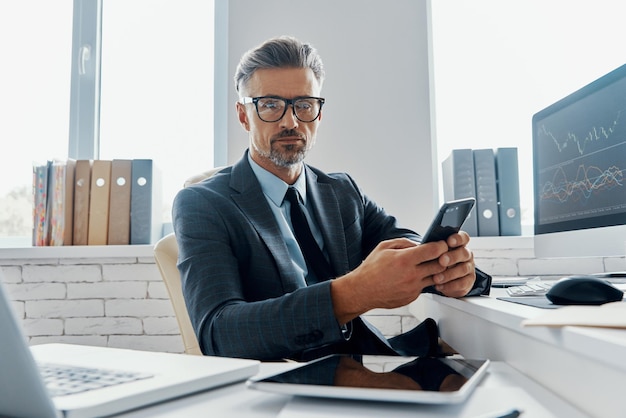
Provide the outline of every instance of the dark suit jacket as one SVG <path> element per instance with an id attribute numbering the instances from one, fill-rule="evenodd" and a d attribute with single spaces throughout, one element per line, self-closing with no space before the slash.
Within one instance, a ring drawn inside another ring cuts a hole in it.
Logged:
<path id="1" fill-rule="evenodd" d="M 330 293 L 330 281 L 307 286 L 294 270 L 288 251 L 259 183 L 248 162 L 246 154 L 240 161 L 206 180 L 181 190 L 176 197 L 173 206 L 173 224 L 179 247 L 178 265 L 188 310 L 202 350 L 204 354 L 262 359 L 301 358 L 303 352 L 343 342 L 343 336 L 334 316 Z M 326 174 L 305 164 L 308 197 L 313 203 L 313 213 L 320 227 L 332 266 L 339 276 L 355 269 L 380 241 L 403 236 L 418 241 L 420 236 L 412 231 L 396 227 L 396 220 L 364 195 L 347 174 Z M 485 280 L 478 280 L 472 293 L 478 294 L 489 289 Z M 353 338 L 377 338 L 357 326 L 358 330 Z"/>

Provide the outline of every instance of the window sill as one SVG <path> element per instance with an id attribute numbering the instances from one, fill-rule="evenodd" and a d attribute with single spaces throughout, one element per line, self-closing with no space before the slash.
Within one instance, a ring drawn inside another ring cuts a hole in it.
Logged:
<path id="1" fill-rule="evenodd" d="M 104 258 L 153 257 L 154 245 L 112 245 L 110 246 L 60 246 L 9 248 L 0 248 L 0 260 L 13 259 L 43 259 L 60 258 L 64 259 L 83 258 Z"/>
<path id="2" fill-rule="evenodd" d="M 152 257 L 154 245 L 112 245 L 110 246 L 64 246 L 30 247 L 0 248 L 0 260 L 13 259 L 42 259 L 61 258 L 65 259 L 86 258 Z M 513 249 L 533 249 L 533 236 L 513 236 L 511 237 L 472 237 L 470 245 L 473 250 Z"/>

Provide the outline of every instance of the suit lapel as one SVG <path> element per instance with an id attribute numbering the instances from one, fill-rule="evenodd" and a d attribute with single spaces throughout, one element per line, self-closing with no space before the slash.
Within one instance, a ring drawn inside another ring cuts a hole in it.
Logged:
<path id="1" fill-rule="evenodd" d="M 286 246 L 273 214 L 267 204 L 266 199 L 256 178 L 248 163 L 246 154 L 243 159 L 233 166 L 230 183 L 230 187 L 236 191 L 230 196 L 253 226 L 275 259 L 284 292 L 289 293 L 306 285 L 295 272 Z"/>
<path id="2" fill-rule="evenodd" d="M 251 223 L 275 259 L 281 279 L 284 292 L 291 292 L 306 285 L 295 272 L 286 246 L 272 212 L 266 203 L 266 199 L 256 178 L 247 160 L 247 151 L 243 158 L 233 166 L 231 177 L 230 186 L 235 192 L 231 197 Z M 343 224 L 337 198 L 333 189 L 328 183 L 318 182 L 318 176 L 305 164 L 307 179 L 307 192 L 312 201 L 313 211 L 322 234 L 327 252 L 332 266 L 337 275 L 343 275 L 349 271 L 349 265 Z"/>

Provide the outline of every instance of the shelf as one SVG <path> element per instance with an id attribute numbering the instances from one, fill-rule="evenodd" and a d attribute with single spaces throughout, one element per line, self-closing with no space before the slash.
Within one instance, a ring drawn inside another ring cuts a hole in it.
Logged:
<path id="1" fill-rule="evenodd" d="M 62 258 L 66 259 L 77 258 L 88 258 L 149 257 L 153 257 L 153 245 L 113 245 L 109 246 L 60 246 L 9 248 L 0 248 L 0 260 L 13 259 L 45 259 Z"/>

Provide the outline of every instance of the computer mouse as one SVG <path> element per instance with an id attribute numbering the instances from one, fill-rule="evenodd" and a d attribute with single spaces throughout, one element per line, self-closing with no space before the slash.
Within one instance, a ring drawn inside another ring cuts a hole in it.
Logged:
<path id="1" fill-rule="evenodd" d="M 570 276 L 557 281 L 549 290 L 545 295 L 553 304 L 560 305 L 599 305 L 610 302 L 621 301 L 624 295 L 623 291 L 618 289 L 608 282 L 602 279 L 592 276 Z"/>

